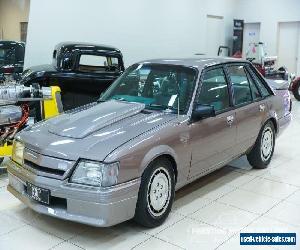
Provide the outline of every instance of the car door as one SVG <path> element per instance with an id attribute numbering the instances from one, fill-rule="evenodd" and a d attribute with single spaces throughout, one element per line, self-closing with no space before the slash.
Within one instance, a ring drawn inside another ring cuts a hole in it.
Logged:
<path id="1" fill-rule="evenodd" d="M 236 127 L 235 112 L 232 108 L 232 104 L 228 84 L 224 70 L 222 66 L 209 68 L 202 73 L 201 80 L 196 98 L 195 99 L 194 104 L 212 105 L 215 108 L 216 116 L 199 120 L 191 123 L 190 128 L 191 148 L 192 156 L 189 177 L 192 178 L 203 174 L 222 165 L 233 156 L 233 149 L 235 145 L 236 133 Z"/>
<path id="2" fill-rule="evenodd" d="M 265 117 L 267 109 L 265 100 L 258 89 L 254 80 L 245 64 L 228 64 L 226 68 L 230 82 L 232 86 L 233 94 L 233 103 L 236 109 L 237 135 L 237 146 L 235 151 L 236 155 L 242 154 L 246 152 L 254 143 L 258 135 Z"/>

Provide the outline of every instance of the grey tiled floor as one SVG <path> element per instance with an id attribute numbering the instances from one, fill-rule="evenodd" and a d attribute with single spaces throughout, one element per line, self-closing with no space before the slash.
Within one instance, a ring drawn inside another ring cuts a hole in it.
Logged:
<path id="1" fill-rule="evenodd" d="M 278 139 L 274 156 L 269 168 L 265 170 L 253 170 L 244 158 L 238 159 L 222 169 L 191 184 L 177 192 L 173 210 L 166 222 L 158 228 L 152 229 L 145 229 L 132 222 L 126 222 L 111 228 L 95 228 L 59 220 L 35 213 L 23 205 L 6 191 L 7 177 L 0 177 L 0 250 L 12 249 L 32 250 L 55 249 L 133 249 L 218 249 L 222 250 L 249 249 L 287 249 L 283 247 L 276 248 L 270 247 L 240 247 L 239 242 L 239 232 L 296 232 L 298 237 L 300 236 L 300 103 L 295 101 L 293 110 L 294 118 L 288 130 Z M 300 249 L 300 245 L 294 247 L 288 247 L 288 249 Z"/>

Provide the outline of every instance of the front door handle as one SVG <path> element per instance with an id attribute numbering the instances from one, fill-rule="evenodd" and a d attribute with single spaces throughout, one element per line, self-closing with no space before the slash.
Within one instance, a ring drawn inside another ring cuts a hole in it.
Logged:
<path id="1" fill-rule="evenodd" d="M 266 105 L 262 104 L 260 105 L 259 106 L 259 111 L 262 112 L 265 110 L 265 106 Z"/>
<path id="2" fill-rule="evenodd" d="M 231 128 L 231 126 L 234 121 L 234 117 L 235 116 L 231 115 L 227 117 L 227 123 Z"/>

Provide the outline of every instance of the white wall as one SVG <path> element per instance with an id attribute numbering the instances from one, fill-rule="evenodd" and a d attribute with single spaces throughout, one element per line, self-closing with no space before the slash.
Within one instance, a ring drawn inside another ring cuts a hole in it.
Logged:
<path id="1" fill-rule="evenodd" d="M 78 0 L 31 0 L 25 63 L 25 67 L 39 64 L 50 63 L 53 49 L 56 44 L 62 41 L 76 41 L 100 43 L 115 46 L 122 50 L 126 65 L 145 59 L 161 57 L 189 57 L 197 53 L 205 53 L 206 47 L 206 14 L 224 16 L 225 40 L 229 41 L 232 36 L 233 12 L 237 0 L 120 0 L 90 0 L 86 1 Z"/>
<path id="2" fill-rule="evenodd" d="M 0 0 L 0 39 L 7 40 L 15 40 L 19 41 L 21 39 L 20 36 L 20 22 L 27 22 L 28 20 L 30 0 Z"/>
<path id="3" fill-rule="evenodd" d="M 300 21 L 300 0 L 238 0 L 234 17 L 242 19 L 247 23 L 254 23 L 261 22 L 260 31 L 260 41 L 265 43 L 267 47 L 268 54 L 273 55 L 277 55 L 277 46 L 278 24 L 279 22 L 296 21 Z"/>

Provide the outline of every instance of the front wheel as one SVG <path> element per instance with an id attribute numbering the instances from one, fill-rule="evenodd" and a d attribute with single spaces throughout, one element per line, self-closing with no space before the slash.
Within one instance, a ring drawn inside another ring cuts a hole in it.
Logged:
<path id="1" fill-rule="evenodd" d="M 300 80 L 296 82 L 294 88 L 293 86 L 293 91 L 292 91 L 294 95 L 295 98 L 299 101 L 300 101 Z"/>
<path id="2" fill-rule="evenodd" d="M 164 158 L 159 158 L 161 159 L 154 160 L 147 168 L 142 175 L 141 182 L 135 214 L 135 221 L 144 226 L 152 228 L 161 225 L 169 215 L 173 203 L 175 192 L 175 176 L 172 164 L 169 160 Z"/>
<path id="3" fill-rule="evenodd" d="M 249 163 L 254 167 L 252 168 L 261 169 L 267 168 L 267 167 L 270 162 L 273 155 L 275 144 L 275 131 L 273 123 L 270 121 L 268 121 L 261 130 L 253 148 L 247 156 Z"/>

